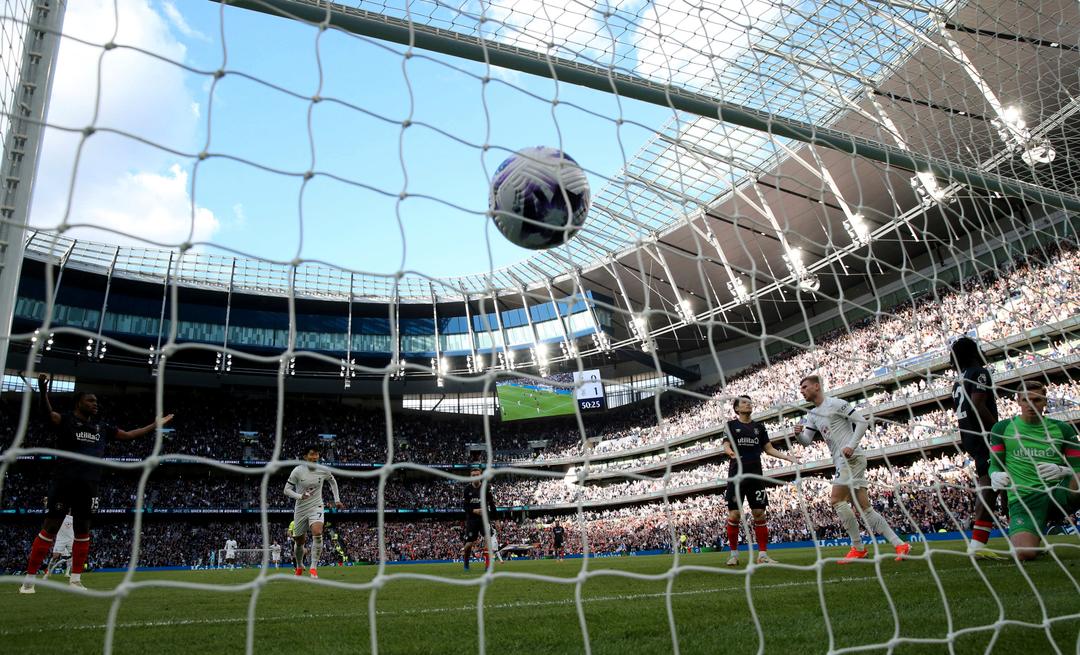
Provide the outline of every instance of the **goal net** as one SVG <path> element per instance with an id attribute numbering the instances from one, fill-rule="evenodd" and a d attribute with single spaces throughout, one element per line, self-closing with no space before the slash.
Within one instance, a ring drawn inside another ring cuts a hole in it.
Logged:
<path id="1" fill-rule="evenodd" d="M 4 183 L 0 187 L 0 316 L 6 322 L 0 420 L 0 593 L 10 593 L 0 635 L 24 650 L 69 638 L 81 648 L 125 651 L 153 643 L 167 652 L 204 645 L 249 653 L 311 647 L 382 652 L 667 652 L 1076 651 L 1079 627 L 1080 471 L 1080 187 L 1071 165 L 1080 99 L 1080 8 L 1074 1 L 687 2 L 224 0 L 220 2 L 5 0 L 0 29 Z M 561 171 L 543 199 L 543 176 L 527 166 L 504 197 L 490 190 L 508 161 L 536 145 L 551 149 Z M 74 579 L 39 576 L 70 509 Z M 502 197 L 523 202 L 520 232 L 505 229 Z M 579 231 L 564 223 L 585 201 L 589 212 Z M 577 165 L 590 190 L 568 189 Z"/>

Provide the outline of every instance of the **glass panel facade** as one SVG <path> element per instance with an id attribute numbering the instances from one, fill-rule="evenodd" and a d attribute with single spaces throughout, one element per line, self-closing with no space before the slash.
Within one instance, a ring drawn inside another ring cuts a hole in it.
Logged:
<path id="1" fill-rule="evenodd" d="M 228 333 L 229 346 L 285 350 L 288 342 L 288 326 L 285 312 L 238 310 L 232 313 Z M 505 333 L 499 330 L 494 314 L 473 316 L 473 344 L 477 351 L 488 353 L 507 347 L 523 348 L 533 345 L 534 337 L 524 309 L 514 309 L 502 314 Z M 578 298 L 571 302 L 558 302 L 559 319 L 552 303 L 529 307 L 539 341 L 561 340 L 563 333 L 559 320 L 567 321 L 569 330 L 576 336 L 592 334 L 593 326 L 584 300 Z M 297 315 L 297 349 L 344 354 L 348 340 L 342 317 L 319 315 Z M 167 334 L 171 326 L 167 311 L 163 327 L 157 315 L 142 315 L 110 311 L 105 314 L 103 332 L 126 337 L 137 336 L 155 339 L 160 332 Z M 354 353 L 389 353 L 393 351 L 389 319 L 379 317 L 359 317 L 354 319 L 351 349 Z M 408 355 L 433 355 L 435 351 L 435 320 L 427 318 L 411 318 L 400 321 L 401 351 Z M 220 344 L 225 341 L 224 317 L 217 323 L 208 312 L 193 312 L 205 321 L 180 320 L 176 331 L 179 341 Z M 442 354 L 461 355 L 471 352 L 467 320 L 461 316 L 440 319 L 439 349 Z M 53 325 L 97 331 L 101 316 L 100 310 L 57 304 L 54 308 Z M 45 301 L 19 296 L 16 305 L 16 317 L 41 322 L 45 311 Z M 610 322 L 610 312 L 596 311 Z M 191 317 L 192 313 L 185 310 L 182 314 Z"/>

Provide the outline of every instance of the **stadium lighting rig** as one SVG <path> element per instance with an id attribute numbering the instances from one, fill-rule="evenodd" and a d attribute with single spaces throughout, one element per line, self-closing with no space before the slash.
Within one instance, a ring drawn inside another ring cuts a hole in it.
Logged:
<path id="1" fill-rule="evenodd" d="M 231 372 L 232 360 L 232 354 L 228 353 L 223 356 L 221 352 L 215 353 L 215 362 L 214 369 L 218 374 Z"/>
<path id="2" fill-rule="evenodd" d="M 50 332 L 48 338 L 45 342 L 43 347 L 43 351 L 51 351 L 55 338 L 55 333 Z M 31 338 L 32 345 L 35 345 L 40 341 L 41 330 L 36 328 Z"/>
<path id="3" fill-rule="evenodd" d="M 863 246 L 868 245 L 871 240 L 871 229 L 864 216 L 860 213 L 856 213 L 844 220 L 843 225 L 845 229 L 852 241 Z"/>
<path id="4" fill-rule="evenodd" d="M 355 371 L 353 367 L 355 364 L 355 359 L 350 358 L 349 360 L 344 359 L 340 360 L 340 368 L 339 377 L 344 381 L 344 389 L 350 389 L 351 385 L 351 381 L 355 376 Z"/>
<path id="5" fill-rule="evenodd" d="M 437 358 L 433 357 L 430 362 L 432 373 L 435 376 L 437 387 L 443 387 L 445 383 L 445 376 L 449 370 L 449 363 L 446 357 L 441 357 Z"/>

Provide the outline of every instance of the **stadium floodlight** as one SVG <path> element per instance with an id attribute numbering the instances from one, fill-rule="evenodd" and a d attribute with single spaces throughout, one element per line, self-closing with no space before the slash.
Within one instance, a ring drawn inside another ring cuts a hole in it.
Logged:
<path id="1" fill-rule="evenodd" d="M 804 253 L 799 247 L 785 247 L 785 251 L 783 255 L 783 260 L 791 273 L 801 280 L 807 273 L 804 263 Z"/>
<path id="2" fill-rule="evenodd" d="M 603 330 L 598 330 L 591 335 L 591 337 L 595 348 L 601 352 L 611 352 L 611 343 L 610 338 Z"/>
<path id="3" fill-rule="evenodd" d="M 340 359 L 340 366 L 339 377 L 343 379 L 343 385 L 346 390 L 351 388 L 351 381 L 355 376 L 355 371 L 354 367 L 355 363 L 355 359 L 351 358 L 347 360 L 345 359 Z"/>
<path id="4" fill-rule="evenodd" d="M 1020 158 L 1029 166 L 1043 165 L 1051 163 L 1056 159 L 1056 151 L 1053 147 L 1048 139 L 1033 139 L 1026 144 Z"/>
<path id="5" fill-rule="evenodd" d="M 748 302 L 751 297 L 744 281 L 738 278 L 733 278 L 727 282 L 727 289 L 740 305 Z"/>
<path id="6" fill-rule="evenodd" d="M 679 302 L 679 312 L 682 319 L 687 323 L 697 323 L 697 316 L 693 310 L 693 306 L 691 302 L 688 298 L 682 298 Z"/>
<path id="7" fill-rule="evenodd" d="M 863 246 L 868 245 L 871 239 L 871 229 L 864 216 L 860 213 L 856 213 L 844 220 L 843 225 L 849 236 L 853 242 Z"/>
<path id="8" fill-rule="evenodd" d="M 296 357 L 294 356 L 290 358 L 288 366 L 288 374 L 291 376 L 295 376 L 296 370 Z"/>
<path id="9" fill-rule="evenodd" d="M 798 283 L 799 290 L 800 289 L 807 292 L 814 293 L 818 291 L 821 285 L 820 280 L 817 275 L 807 273 L 799 278 Z"/>
<path id="10" fill-rule="evenodd" d="M 947 196 L 946 190 L 939 185 L 936 177 L 932 172 L 926 171 L 916 173 L 911 179 L 911 184 L 916 193 L 920 196 L 924 205 L 929 205 L 942 202 Z"/>

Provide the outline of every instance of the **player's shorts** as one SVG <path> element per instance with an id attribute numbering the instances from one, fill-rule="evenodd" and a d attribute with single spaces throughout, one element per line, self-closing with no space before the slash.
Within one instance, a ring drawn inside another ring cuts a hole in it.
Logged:
<path id="1" fill-rule="evenodd" d="M 65 557 L 71 556 L 71 552 L 73 545 L 73 534 L 71 538 L 57 538 L 54 543 L 52 554 Z"/>
<path id="2" fill-rule="evenodd" d="M 962 431 L 960 444 L 963 452 L 971 456 L 974 462 L 977 476 L 981 477 L 989 475 L 990 451 L 986 439 L 980 434 L 964 431 Z"/>
<path id="3" fill-rule="evenodd" d="M 474 518 L 476 519 L 470 518 L 466 519 L 465 530 L 463 534 L 463 543 L 470 543 L 475 541 L 483 535 L 483 523 L 481 517 Z"/>
<path id="4" fill-rule="evenodd" d="M 300 514 L 294 514 L 294 519 L 291 534 L 294 537 L 305 535 L 310 528 L 312 524 L 324 522 L 324 507 L 319 507 Z"/>
<path id="5" fill-rule="evenodd" d="M 1017 494 L 1010 494 L 1008 507 L 1009 515 L 1009 535 L 1025 532 L 1041 536 L 1045 531 L 1048 521 L 1074 512 L 1080 509 L 1080 492 L 1072 490 L 1065 483 L 1048 492 L 1041 492 Z"/>
<path id="6" fill-rule="evenodd" d="M 855 489 L 865 488 L 868 486 L 865 477 L 867 462 L 864 454 L 856 453 L 853 457 L 847 458 L 840 456 L 835 459 L 836 471 L 834 478 L 830 481 L 833 486 L 843 486 Z"/>
<path id="7" fill-rule="evenodd" d="M 89 520 L 91 516 L 98 508 L 98 500 L 97 482 L 74 479 L 54 479 L 49 484 L 46 505 L 46 514 L 48 518 L 62 520 L 70 511 L 74 521 Z"/>
<path id="8" fill-rule="evenodd" d="M 725 492 L 725 498 L 729 511 L 737 511 L 741 509 L 742 504 L 741 500 L 745 498 L 751 509 L 765 509 L 768 505 L 767 489 L 769 485 L 763 480 L 756 478 L 744 478 L 737 480 L 728 480 Z"/>

